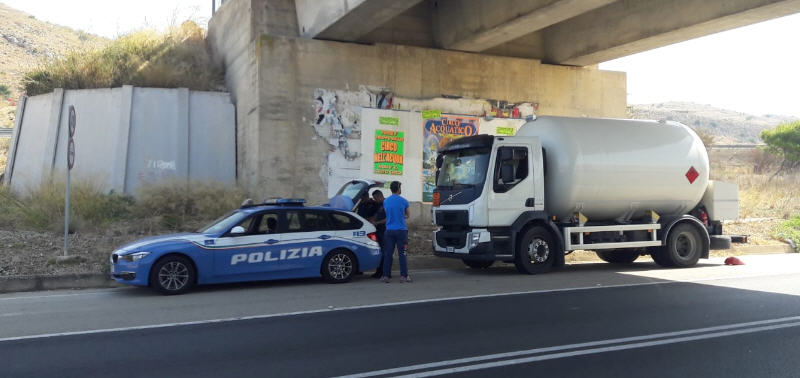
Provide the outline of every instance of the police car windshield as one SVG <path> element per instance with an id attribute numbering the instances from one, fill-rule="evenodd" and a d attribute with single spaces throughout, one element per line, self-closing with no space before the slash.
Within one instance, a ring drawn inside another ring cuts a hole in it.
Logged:
<path id="1" fill-rule="evenodd" d="M 233 210 L 212 222 L 206 226 L 198 230 L 197 233 L 212 234 L 216 234 L 224 232 L 231 228 L 248 214 L 240 212 L 237 210 Z"/>

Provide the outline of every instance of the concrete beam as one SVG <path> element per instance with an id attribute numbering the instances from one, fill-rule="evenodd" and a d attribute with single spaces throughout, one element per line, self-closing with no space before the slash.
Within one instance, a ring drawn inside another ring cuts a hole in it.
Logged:
<path id="1" fill-rule="evenodd" d="M 451 0 L 439 2 L 435 30 L 437 40 L 441 48 L 465 51 L 480 52 L 494 47 L 611 3 L 617 0 Z"/>
<path id="2" fill-rule="evenodd" d="M 355 41 L 390 20 L 396 17 L 420 2 L 420 0 L 295 0 L 299 32 L 302 37 L 346 41 Z"/>
<path id="3" fill-rule="evenodd" d="M 683 41 L 800 12 L 800 0 L 735 0 L 713 1 L 679 0 L 622 0 L 544 29 L 545 53 L 544 62 L 568 65 L 586 66 Z"/>

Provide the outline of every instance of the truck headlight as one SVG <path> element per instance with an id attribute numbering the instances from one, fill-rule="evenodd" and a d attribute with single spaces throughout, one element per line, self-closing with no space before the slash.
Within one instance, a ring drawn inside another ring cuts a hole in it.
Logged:
<path id="1" fill-rule="evenodd" d="M 123 255 L 119 256 L 119 258 L 125 261 L 129 262 L 133 262 L 138 261 L 147 256 L 151 253 L 149 252 L 137 252 L 131 254 Z"/>
<path id="2" fill-rule="evenodd" d="M 478 246 L 480 239 L 480 233 L 470 233 L 468 234 L 469 238 L 469 249 L 472 249 Z"/>

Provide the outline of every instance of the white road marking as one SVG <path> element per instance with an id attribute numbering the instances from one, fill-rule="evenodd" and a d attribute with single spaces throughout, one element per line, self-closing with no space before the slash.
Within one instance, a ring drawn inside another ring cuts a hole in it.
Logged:
<path id="1" fill-rule="evenodd" d="M 555 293 L 576 291 L 631 287 L 688 283 L 692 283 L 733 279 L 768 277 L 773 277 L 777 275 L 755 275 L 751 276 L 745 276 L 701 279 L 688 281 L 658 281 L 628 284 L 589 286 L 585 287 L 523 291 L 500 293 L 494 293 L 464 296 L 435 298 L 364 305 L 349 306 L 334 308 L 327 308 L 270 314 L 263 314 L 247 316 L 167 323 L 77 331 L 8 337 L 0 338 L 0 342 L 82 335 L 117 332 L 185 326 L 220 323 L 248 320 L 252 320 L 312 314 L 335 311 L 340 311 L 394 307 L 406 305 L 455 301 L 463 300 L 535 294 Z M 55 295 L 64 296 L 81 295 L 77 293 L 73 294 Z M 15 297 L 19 299 L 33 297 Z M 94 292 L 98 294 L 105 292 Z"/>
<path id="2" fill-rule="evenodd" d="M 404 373 L 417 372 L 399 377 L 424 377 L 470 371 L 561 358 L 662 345 L 773 330 L 800 326 L 800 316 L 789 317 L 703 328 L 630 337 L 531 349 L 519 351 L 456 359 L 360 373 L 338 377 L 339 378 L 359 378 Z M 472 363 L 477 364 L 424 371 L 425 370 Z M 563 352 L 558 352 L 571 349 L 579 349 Z M 490 362 L 482 362 L 490 360 L 501 360 Z"/>

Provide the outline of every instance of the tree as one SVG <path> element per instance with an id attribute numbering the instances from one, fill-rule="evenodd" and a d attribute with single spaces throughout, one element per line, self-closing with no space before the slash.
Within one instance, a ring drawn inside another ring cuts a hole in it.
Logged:
<path id="1" fill-rule="evenodd" d="M 791 170 L 800 166 L 800 120 L 791 122 L 783 123 L 774 128 L 762 131 L 761 138 L 766 144 L 769 151 L 782 158 L 783 160 L 779 168 L 771 178 L 776 176 L 781 172 Z"/>

